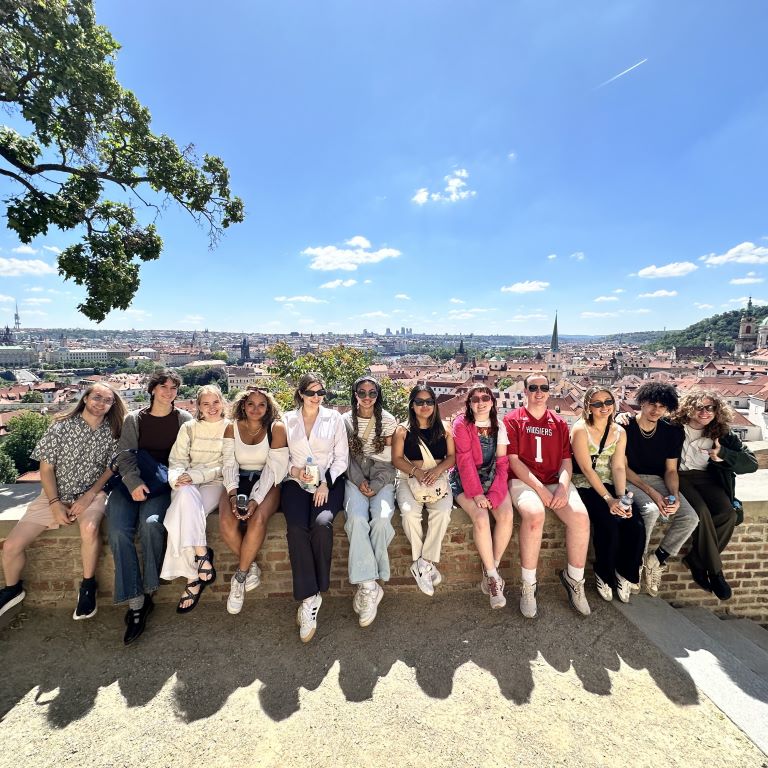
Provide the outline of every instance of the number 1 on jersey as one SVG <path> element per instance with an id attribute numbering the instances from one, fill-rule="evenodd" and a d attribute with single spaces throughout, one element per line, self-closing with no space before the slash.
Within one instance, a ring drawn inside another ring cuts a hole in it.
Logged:
<path id="1" fill-rule="evenodd" d="M 536 454 L 535 459 L 536 463 L 543 463 L 542 448 L 542 443 L 541 436 L 537 435 L 534 438 L 536 445 Z"/>

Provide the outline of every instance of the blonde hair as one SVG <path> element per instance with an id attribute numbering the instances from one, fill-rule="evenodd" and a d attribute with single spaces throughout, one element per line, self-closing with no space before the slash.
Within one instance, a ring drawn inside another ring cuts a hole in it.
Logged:
<path id="1" fill-rule="evenodd" d="M 222 415 L 226 414 L 227 407 L 227 403 L 221 390 L 218 385 L 208 384 L 209 385 L 204 385 L 199 388 L 196 397 L 196 419 L 202 422 L 203 416 L 200 407 L 201 399 L 207 394 L 213 394 L 218 398 L 222 406 Z"/>

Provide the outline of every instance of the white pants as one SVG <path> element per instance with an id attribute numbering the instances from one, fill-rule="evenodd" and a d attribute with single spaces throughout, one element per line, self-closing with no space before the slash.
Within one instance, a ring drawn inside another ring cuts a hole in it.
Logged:
<path id="1" fill-rule="evenodd" d="M 414 498 L 405 479 L 399 479 L 396 485 L 396 495 L 397 505 L 400 510 L 403 529 L 412 549 L 412 560 L 417 560 L 420 556 L 431 562 L 439 562 L 442 542 L 450 521 L 453 504 L 453 498 L 450 492 L 444 497 L 433 503 L 423 504 Z M 425 506 L 428 511 L 427 532 L 425 537 L 422 525 L 422 514 Z"/>
<path id="2" fill-rule="evenodd" d="M 164 525 L 167 531 L 167 543 L 160 578 L 167 580 L 183 577 L 190 581 L 197 579 L 197 568 L 194 558 L 194 547 L 207 547 L 206 530 L 206 517 L 213 511 L 217 509 L 224 485 L 219 481 L 200 485 L 182 485 L 172 490 L 170 505 L 165 516 Z"/>

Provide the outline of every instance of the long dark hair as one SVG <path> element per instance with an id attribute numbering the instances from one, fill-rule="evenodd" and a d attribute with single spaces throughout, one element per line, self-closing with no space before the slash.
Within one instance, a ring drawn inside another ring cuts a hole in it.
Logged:
<path id="1" fill-rule="evenodd" d="M 299 380 L 293 396 L 293 400 L 297 410 L 301 410 L 303 405 L 303 401 L 301 396 L 306 388 L 311 384 L 316 383 L 320 384 L 321 388 L 325 389 L 325 385 L 321 377 L 317 374 L 310 372 L 304 374 Z"/>
<path id="2" fill-rule="evenodd" d="M 476 392 L 487 393 L 491 398 L 491 409 L 489 413 L 489 417 L 491 424 L 491 432 L 495 437 L 498 433 L 498 419 L 495 398 L 491 390 L 485 384 L 475 384 L 471 386 L 466 395 L 465 420 L 470 423 L 474 423 L 475 419 L 471 407 L 471 397 Z"/>
<path id="3" fill-rule="evenodd" d="M 363 455 L 363 444 L 358 432 L 358 404 L 356 396 L 356 392 L 359 385 L 364 382 L 370 382 L 376 390 L 377 394 L 373 409 L 373 415 L 375 419 L 375 436 L 373 442 L 374 453 L 379 454 L 386 445 L 386 439 L 382 434 L 382 426 L 383 398 L 381 386 L 377 380 L 369 375 L 364 375 L 356 380 L 352 386 L 351 399 L 352 410 L 351 415 L 353 431 L 349 438 L 349 445 L 351 453 L 358 456 Z"/>
<path id="4" fill-rule="evenodd" d="M 86 400 L 97 386 L 107 389 L 113 396 L 113 402 L 109 409 L 104 417 L 110 428 L 113 438 L 117 439 L 120 437 L 123 424 L 126 413 L 126 408 L 124 402 L 120 396 L 105 383 L 96 382 L 89 385 L 84 391 L 80 399 L 74 408 L 67 412 L 57 416 L 55 420 L 60 421 L 76 417 L 82 413 L 85 408 Z"/>
<path id="5" fill-rule="evenodd" d="M 431 418 L 427 428 L 429 431 L 427 442 L 431 444 L 437 440 L 445 436 L 446 432 L 443 423 L 439 416 L 439 410 L 437 404 L 437 398 L 433 389 L 427 385 L 416 385 L 412 389 L 409 395 L 408 404 L 408 430 L 414 437 L 418 437 L 420 428 L 418 421 L 415 414 L 413 402 L 420 392 L 427 392 L 435 402 Z"/>

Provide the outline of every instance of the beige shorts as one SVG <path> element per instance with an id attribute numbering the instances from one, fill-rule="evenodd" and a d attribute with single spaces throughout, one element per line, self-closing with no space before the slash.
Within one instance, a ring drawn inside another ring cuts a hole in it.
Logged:
<path id="1" fill-rule="evenodd" d="M 545 508 L 539 496 L 533 488 L 521 480 L 517 479 L 512 479 L 509 483 L 509 489 L 513 504 L 519 511 L 521 502 L 525 504 L 529 509 L 538 506 L 543 513 Z M 570 483 L 568 493 L 568 503 L 572 510 L 587 512 L 574 484 Z M 558 484 L 549 484 L 545 486 L 552 494 L 557 489 Z"/>
<path id="2" fill-rule="evenodd" d="M 41 493 L 37 498 L 30 502 L 20 522 L 26 522 L 42 526 L 48 529 L 56 529 L 62 526 L 55 520 L 49 504 L 49 500 L 45 493 Z M 100 523 L 105 511 L 107 497 L 104 492 L 99 492 L 78 520 L 91 521 L 98 526 Z"/>

